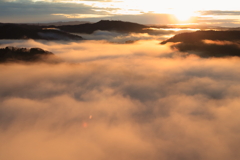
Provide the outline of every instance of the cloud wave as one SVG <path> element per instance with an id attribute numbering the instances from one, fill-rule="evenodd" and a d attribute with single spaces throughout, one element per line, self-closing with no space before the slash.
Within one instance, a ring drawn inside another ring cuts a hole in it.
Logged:
<path id="1" fill-rule="evenodd" d="M 240 155 L 238 151 L 239 145 L 239 99 L 240 93 L 239 58 L 216 58 L 204 59 L 194 56 L 182 56 L 176 51 L 172 51 L 168 45 L 159 45 L 157 41 L 139 41 L 135 43 L 126 45 L 118 44 L 111 44 L 104 41 L 61 42 L 30 41 L 14 41 L 10 43 L 14 46 L 31 47 L 39 47 L 53 52 L 66 61 L 62 63 L 54 64 L 37 63 L 33 64 L 0 64 L 1 75 L 0 84 L 0 159 L 8 160 L 17 159 L 21 160 L 30 159 L 40 160 L 44 159 L 51 160 L 84 159 L 88 160 L 111 159 L 142 160 L 146 159 L 155 160 L 186 160 L 239 159 Z M 9 41 L 1 41 L 1 46 L 9 45 Z"/>

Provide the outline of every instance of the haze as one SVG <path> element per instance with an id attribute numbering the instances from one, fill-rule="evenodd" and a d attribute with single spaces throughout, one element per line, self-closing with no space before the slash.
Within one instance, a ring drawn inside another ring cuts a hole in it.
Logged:
<path id="1" fill-rule="evenodd" d="M 22 160 L 30 159 L 41 160 L 70 160 L 84 159 L 88 160 L 111 159 L 127 159 L 132 160 L 147 159 L 154 160 L 161 159 L 166 160 L 197 159 L 208 160 L 217 159 L 222 160 L 239 158 L 239 115 L 239 69 L 239 57 L 221 58 L 201 58 L 193 54 L 186 55 L 171 49 L 169 45 L 159 45 L 159 41 L 152 36 L 152 40 L 141 40 L 131 44 L 118 44 L 100 40 L 73 42 L 54 42 L 27 40 L 19 41 L 1 40 L 1 48 L 9 45 L 19 47 L 40 47 L 55 53 L 63 61 L 58 63 L 15 63 L 1 64 L 0 95 L 0 131 L 0 159 L 9 160 L 17 159 Z"/>
<path id="2" fill-rule="evenodd" d="M 0 133 L 0 160 L 240 160 L 240 117 L 240 55 L 239 6 L 237 0 L 219 1 L 193 1 L 185 0 L 181 1 L 173 0 L 164 1 L 108 0 L 65 1 L 61 0 L 0 0 Z"/>

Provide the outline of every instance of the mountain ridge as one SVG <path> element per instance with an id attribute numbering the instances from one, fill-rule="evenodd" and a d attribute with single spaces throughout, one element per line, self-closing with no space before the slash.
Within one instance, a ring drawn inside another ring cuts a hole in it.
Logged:
<path id="1" fill-rule="evenodd" d="M 107 20 L 101 20 L 101 21 L 94 23 L 88 23 L 77 25 L 65 25 L 57 27 L 64 31 L 79 33 L 86 33 L 90 34 L 97 30 L 110 31 L 127 32 L 142 32 L 144 28 L 149 28 L 149 27 L 137 23 L 120 21 L 116 21 L 112 20 L 113 21 Z"/>
<path id="2" fill-rule="evenodd" d="M 18 24 L 1 24 L 0 27 L 0 39 L 31 39 L 50 40 L 80 40 L 84 39 L 80 36 L 74 35 L 63 31 L 57 30 L 48 30 L 44 29 L 44 27 L 34 25 Z"/>

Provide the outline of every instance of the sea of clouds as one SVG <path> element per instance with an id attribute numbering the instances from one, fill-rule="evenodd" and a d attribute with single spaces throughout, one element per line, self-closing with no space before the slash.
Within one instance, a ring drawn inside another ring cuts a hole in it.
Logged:
<path id="1" fill-rule="evenodd" d="M 74 42 L 57 41 L 53 42 L 28 40 L 0 40 L 0 47 L 10 46 L 21 47 L 38 47 L 53 52 L 61 61 L 57 63 L 12 63 L 0 64 L 0 147 L 0 159 L 5 160 L 99 160 L 212 160 L 236 160 L 240 158 L 240 115 L 240 58 L 236 57 L 220 58 L 203 58 L 171 49 L 170 44 L 161 45 L 159 40 L 147 40 L 144 38 L 130 44 L 121 44 L 100 40 L 93 40 Z"/>

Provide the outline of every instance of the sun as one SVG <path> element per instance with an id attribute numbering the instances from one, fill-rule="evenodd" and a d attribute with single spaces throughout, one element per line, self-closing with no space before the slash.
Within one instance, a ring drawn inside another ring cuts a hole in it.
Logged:
<path id="1" fill-rule="evenodd" d="M 177 9 L 173 10 L 171 14 L 175 15 L 173 16 L 176 17 L 178 21 L 182 22 L 189 21 L 192 17 L 196 16 L 194 11 L 192 11 L 187 9 L 175 10 Z"/>
<path id="2" fill-rule="evenodd" d="M 177 13 L 173 15 L 178 19 L 176 20 L 183 21 L 188 21 L 191 17 L 192 16 L 187 13 Z"/>

